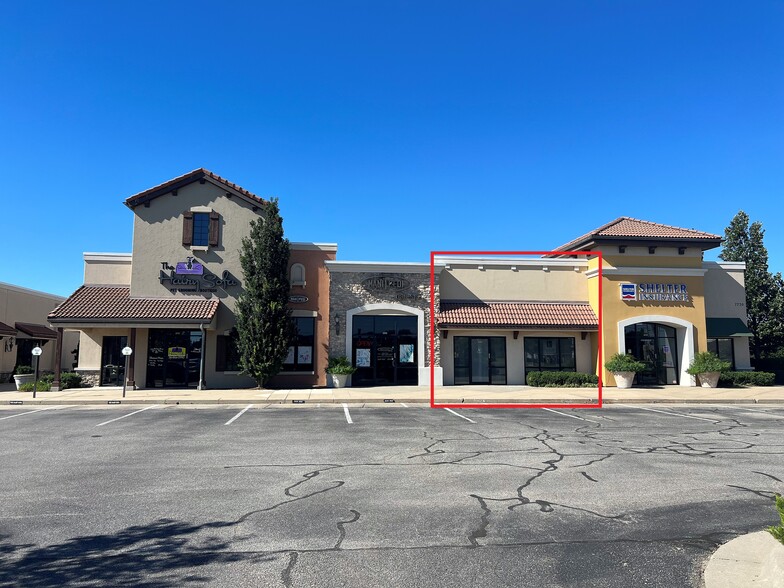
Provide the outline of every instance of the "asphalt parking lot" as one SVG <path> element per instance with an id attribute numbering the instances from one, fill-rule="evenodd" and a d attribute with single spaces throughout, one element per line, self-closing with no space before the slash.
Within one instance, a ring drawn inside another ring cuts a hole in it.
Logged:
<path id="1" fill-rule="evenodd" d="M 0 586 L 495 586 L 700 586 L 702 567 L 714 548 L 733 537 L 778 522 L 771 498 L 784 490 L 784 406 L 615 405 L 598 410 L 435 409 L 398 403 L 365 407 L 260 405 L 229 406 L 3 407 L 0 414 Z"/>

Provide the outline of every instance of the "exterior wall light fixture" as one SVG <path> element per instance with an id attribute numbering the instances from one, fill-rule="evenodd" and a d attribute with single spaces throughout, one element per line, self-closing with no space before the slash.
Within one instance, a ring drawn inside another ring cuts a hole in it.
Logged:
<path id="1" fill-rule="evenodd" d="M 656 246 L 649 246 L 648 248 L 649 254 L 653 255 L 654 253 L 655 255 Z"/>
<path id="2" fill-rule="evenodd" d="M 337 313 L 335 313 L 333 319 L 334 317 L 334 325 L 335 331 L 337 335 L 340 335 L 340 315 Z"/>

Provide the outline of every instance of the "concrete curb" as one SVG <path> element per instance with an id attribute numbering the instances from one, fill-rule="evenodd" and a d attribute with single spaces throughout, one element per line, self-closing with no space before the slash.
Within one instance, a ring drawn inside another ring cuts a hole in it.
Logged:
<path id="1" fill-rule="evenodd" d="M 779 542 L 767 531 L 760 531 L 738 537 L 722 545 L 713 553 L 706 566 L 704 573 L 705 588 L 784 588 L 784 545 Z"/>
<path id="2" fill-rule="evenodd" d="M 208 398 L 193 398 L 141 399 L 137 398 L 97 399 L 78 399 L 65 397 L 58 399 L 0 400 L 0 405 L 32 406 L 37 405 L 90 405 L 97 406 L 121 404 L 126 405 L 221 405 L 256 404 L 291 404 L 295 405 L 330 404 L 423 404 L 430 405 L 430 399 L 421 397 L 411 398 L 396 396 L 389 398 L 372 397 L 347 399 L 323 398 L 316 398 L 304 400 L 294 399 Z M 739 404 L 784 404 L 784 399 L 695 399 L 604 399 L 602 404 L 682 404 L 686 405 Z M 541 399 L 497 398 L 489 399 L 456 398 L 454 399 L 437 400 L 437 404 L 485 404 L 491 407 L 496 404 L 520 404 L 522 408 L 529 404 L 591 404 L 590 400 L 570 399 Z"/>

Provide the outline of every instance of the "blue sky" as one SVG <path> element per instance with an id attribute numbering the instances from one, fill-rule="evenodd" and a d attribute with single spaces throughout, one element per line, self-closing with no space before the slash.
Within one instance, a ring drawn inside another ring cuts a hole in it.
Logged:
<path id="1" fill-rule="evenodd" d="M 784 271 L 784 4 L 778 1 L 738 2 L 707 1 L 361 2 L 5 2 L 0 23 L 0 173 L 4 247 L 0 256 L 0 281 L 66 295 L 82 283 L 82 251 L 131 251 L 132 213 L 121 202 L 128 196 L 200 166 L 207 168 L 261 196 L 278 196 L 290 240 L 339 242 L 338 259 L 427 261 L 431 250 L 519 250 L 552 248 L 622 215 L 720 233 L 740 208 L 764 224 L 772 271 Z"/>

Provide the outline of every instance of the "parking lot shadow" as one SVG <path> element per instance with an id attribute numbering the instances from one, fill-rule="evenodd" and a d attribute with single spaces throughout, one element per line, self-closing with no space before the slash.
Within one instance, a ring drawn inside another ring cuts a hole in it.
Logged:
<path id="1" fill-rule="evenodd" d="M 116 533 L 78 537 L 54 545 L 13 544 L 8 535 L 0 536 L 0 586 L 22 586 L 27 587 L 93 585 L 151 587 L 172 587 L 187 584 L 206 584 L 213 580 L 205 574 L 207 566 L 237 562 L 255 563 L 273 560 L 273 556 L 230 552 L 227 541 L 204 535 L 204 531 L 231 526 L 235 522 L 218 522 L 196 525 L 169 519 L 160 519 L 147 525 L 131 526 Z"/>

